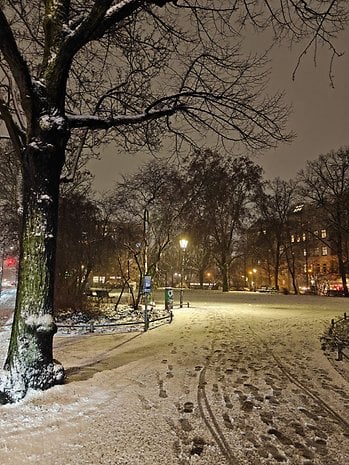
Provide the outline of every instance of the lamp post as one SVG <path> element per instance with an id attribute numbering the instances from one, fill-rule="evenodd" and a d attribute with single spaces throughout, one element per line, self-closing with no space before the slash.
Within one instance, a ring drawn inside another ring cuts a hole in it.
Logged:
<path id="1" fill-rule="evenodd" d="M 252 270 L 247 273 L 250 275 L 250 290 L 252 291 L 256 291 L 256 276 L 257 270 L 258 269 L 254 268 Z"/>
<path id="2" fill-rule="evenodd" d="M 184 307 L 183 306 L 183 281 L 184 269 L 185 255 L 188 244 L 188 240 L 183 238 L 179 241 L 181 252 L 181 269 L 180 288 L 180 308 Z"/>
<path id="3" fill-rule="evenodd" d="M 253 270 L 252 269 L 254 278 L 253 285 L 253 291 L 255 292 L 257 288 L 257 277 L 256 272 L 257 274 L 257 269 L 255 268 Z"/>

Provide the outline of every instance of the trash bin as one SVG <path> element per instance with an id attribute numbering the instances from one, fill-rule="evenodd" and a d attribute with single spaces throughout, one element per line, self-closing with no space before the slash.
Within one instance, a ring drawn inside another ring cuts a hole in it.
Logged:
<path id="1" fill-rule="evenodd" d="M 165 308 L 166 310 L 170 310 L 173 309 L 173 288 L 171 287 L 166 287 L 165 290 Z"/>

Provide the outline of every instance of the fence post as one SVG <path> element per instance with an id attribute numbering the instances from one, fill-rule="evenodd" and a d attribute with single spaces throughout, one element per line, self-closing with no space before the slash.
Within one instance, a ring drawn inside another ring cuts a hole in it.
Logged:
<path id="1" fill-rule="evenodd" d="M 335 360 L 340 361 L 344 360 L 343 359 L 343 352 L 342 354 L 343 344 L 340 342 L 338 342 L 337 347 L 337 359 Z"/>

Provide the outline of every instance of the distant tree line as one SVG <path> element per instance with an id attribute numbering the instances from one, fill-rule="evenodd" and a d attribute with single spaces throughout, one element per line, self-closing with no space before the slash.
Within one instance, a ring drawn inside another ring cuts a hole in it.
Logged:
<path id="1" fill-rule="evenodd" d="M 63 189 L 60 204 L 60 221 L 56 270 L 55 308 L 81 310 L 86 304 L 86 293 L 93 274 L 118 277 L 118 284 L 125 291 L 131 291 L 134 308 L 138 307 L 141 297 L 143 277 L 150 274 L 155 285 L 174 285 L 174 275 L 180 272 L 179 238 L 185 236 L 190 241 L 186 255 L 186 274 L 189 282 L 193 277 L 202 288 L 209 273 L 224 291 L 244 285 L 238 278 L 246 274 L 248 266 L 258 265 L 263 269 L 268 284 L 279 290 L 280 268 L 286 264 L 294 292 L 298 292 L 297 275 L 297 241 L 293 242 L 290 237 L 305 234 L 311 238 L 318 223 L 331 232 L 331 240 L 322 238 L 337 260 L 338 268 L 344 288 L 347 293 L 346 274 L 348 268 L 349 220 L 349 149 L 345 147 L 309 161 L 294 180 L 285 181 L 279 178 L 269 181 L 264 181 L 262 167 L 245 157 L 227 157 L 210 150 L 198 150 L 179 166 L 160 160 L 153 160 L 119 182 L 108 195 L 98 200 L 91 194 L 90 176 L 85 176 L 85 181 Z M 12 166 L 6 162 L 7 169 L 11 174 L 3 180 L 0 193 L 3 242 L 11 246 L 18 237 L 18 197 L 15 193 L 21 177 L 14 159 Z M 309 205 L 306 213 L 293 214 L 299 203 Z M 5 148 L 1 153 L 2 165 L 7 154 Z M 137 282 L 137 291 L 130 285 Z"/>

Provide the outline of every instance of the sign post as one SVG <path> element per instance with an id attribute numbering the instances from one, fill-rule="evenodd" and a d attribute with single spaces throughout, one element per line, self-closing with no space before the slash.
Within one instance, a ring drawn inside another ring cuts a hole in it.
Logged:
<path id="1" fill-rule="evenodd" d="M 152 287 L 151 276 L 146 275 L 143 280 L 143 284 L 144 302 L 144 331 L 147 331 L 149 327 L 148 310 L 148 299 L 150 292 L 151 294 Z"/>

